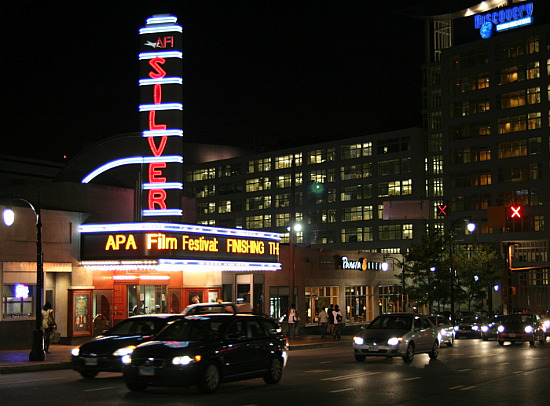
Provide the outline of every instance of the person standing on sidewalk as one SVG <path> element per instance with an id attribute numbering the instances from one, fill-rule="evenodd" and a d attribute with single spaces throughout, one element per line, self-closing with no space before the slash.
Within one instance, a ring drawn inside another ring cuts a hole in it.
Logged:
<path id="1" fill-rule="evenodd" d="M 296 309 L 294 304 L 292 304 L 288 313 L 288 322 L 290 339 L 294 339 L 295 337 L 295 330 L 299 320 Z"/>
<path id="2" fill-rule="evenodd" d="M 334 332 L 333 336 L 335 340 L 341 340 L 341 328 L 343 320 L 343 316 L 340 310 L 338 305 L 335 305 L 335 307 L 332 313 L 333 313 L 334 321 Z"/>
<path id="3" fill-rule="evenodd" d="M 321 327 L 321 336 L 324 340 L 326 337 L 328 324 L 329 320 L 329 316 L 324 307 L 322 307 L 319 313 L 319 324 Z"/>
<path id="4" fill-rule="evenodd" d="M 44 331 L 44 349 L 47 354 L 49 351 L 51 336 L 56 326 L 56 324 L 54 316 L 54 312 L 52 306 L 50 302 L 46 302 L 41 311 L 42 317 L 42 327 Z"/>
<path id="5" fill-rule="evenodd" d="M 334 335 L 334 319 L 333 310 L 334 312 L 333 304 L 330 304 L 328 312 L 329 322 L 328 320 L 327 332 L 330 336 Z"/>

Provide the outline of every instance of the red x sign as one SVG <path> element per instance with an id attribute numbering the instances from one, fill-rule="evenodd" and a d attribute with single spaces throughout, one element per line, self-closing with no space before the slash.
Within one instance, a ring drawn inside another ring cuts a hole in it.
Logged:
<path id="1" fill-rule="evenodd" d="M 523 206 L 510 206 L 510 218 L 513 219 L 520 219 L 521 217 L 521 207 Z"/>
<path id="2" fill-rule="evenodd" d="M 447 211 L 448 205 L 446 204 L 442 205 L 437 205 L 437 216 L 447 216 Z"/>

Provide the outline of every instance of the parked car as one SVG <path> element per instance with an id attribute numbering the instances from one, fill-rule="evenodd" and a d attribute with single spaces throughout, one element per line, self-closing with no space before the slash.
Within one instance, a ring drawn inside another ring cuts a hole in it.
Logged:
<path id="1" fill-rule="evenodd" d="M 90 379 L 95 377 L 100 372 L 122 372 L 121 356 L 125 354 L 125 347 L 131 346 L 135 346 L 149 339 L 153 335 L 157 333 L 171 321 L 184 317 L 180 314 L 155 314 L 153 315 L 142 315 L 134 316 L 122 321 L 92 340 L 72 349 L 72 366 L 74 370 L 80 373 L 82 377 Z"/>
<path id="2" fill-rule="evenodd" d="M 498 331 L 498 327 L 499 327 L 504 316 L 502 315 L 496 315 L 490 319 L 486 322 L 481 325 L 481 337 L 483 341 L 487 341 L 492 338 L 497 339 Z"/>
<path id="3" fill-rule="evenodd" d="M 427 353 L 433 360 L 439 355 L 440 342 L 438 338 L 438 331 L 426 316 L 412 313 L 392 313 L 378 316 L 365 328 L 360 331 L 353 339 L 354 356 L 357 361 L 363 361 L 369 356 L 402 357 L 405 362 L 411 362 L 416 354 Z"/>
<path id="4" fill-rule="evenodd" d="M 280 381 L 287 360 L 288 340 L 283 336 L 279 323 L 269 317 L 249 314 L 230 314 L 226 313 L 188 316 L 169 325 L 150 341 L 139 345 L 123 358 L 123 376 L 128 389 L 135 391 L 143 391 L 149 386 L 171 386 L 180 387 L 197 386 L 200 391 L 207 393 L 214 392 L 221 382 L 241 380 L 262 377 L 268 384 L 274 384 Z"/>
<path id="5" fill-rule="evenodd" d="M 550 336 L 550 311 L 548 311 L 542 316 L 541 320 L 543 324 L 543 325 L 546 329 L 545 336 L 545 338 L 549 336 Z"/>
<path id="6" fill-rule="evenodd" d="M 458 338 L 466 337 L 469 338 L 481 338 L 481 327 L 487 320 L 486 318 L 479 316 L 465 316 L 457 322 L 454 328 L 455 330 L 455 337 Z"/>
<path id="7" fill-rule="evenodd" d="M 447 347 L 452 347 L 454 344 L 455 336 L 455 332 L 454 327 L 448 318 L 447 318 L 442 315 L 430 315 L 428 317 L 432 323 L 437 329 L 439 334 L 439 339 L 441 344 L 446 344 Z"/>
<path id="8" fill-rule="evenodd" d="M 538 341 L 542 344 L 545 344 L 546 338 L 546 329 L 541 320 L 537 315 L 526 313 L 519 313 L 515 314 L 511 314 L 504 317 L 498 329 L 498 334 L 497 338 L 499 345 L 504 345 L 504 342 L 508 341 L 512 344 L 519 342 L 529 342 L 531 346 L 535 346 L 536 341 Z"/>

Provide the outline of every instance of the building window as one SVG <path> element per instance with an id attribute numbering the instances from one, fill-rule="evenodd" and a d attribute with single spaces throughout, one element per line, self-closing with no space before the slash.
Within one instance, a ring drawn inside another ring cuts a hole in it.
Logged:
<path id="1" fill-rule="evenodd" d="M 17 319 L 35 317 L 35 309 L 36 285 L 12 284 L 5 284 L 3 287 L 3 292 L 2 299 L 3 301 L 2 308 L 3 319 Z"/>
<path id="2" fill-rule="evenodd" d="M 276 170 L 281 169 L 291 168 L 292 166 L 293 158 L 294 160 L 294 166 L 301 166 L 302 164 L 302 155 L 301 153 L 297 153 L 292 155 L 281 156 L 275 157 L 275 168 Z"/>
<path id="3" fill-rule="evenodd" d="M 271 196 L 254 196 L 256 197 L 247 198 L 246 201 L 246 210 L 260 210 L 267 209 L 271 207 Z"/>
<path id="4" fill-rule="evenodd" d="M 198 213 L 203 214 L 212 214 L 216 212 L 216 203 L 214 202 L 198 202 L 197 205 L 197 209 Z"/>
<path id="5" fill-rule="evenodd" d="M 374 286 L 346 286 L 345 291 L 345 301 L 346 321 L 353 323 L 354 322 L 364 322 L 372 320 L 374 317 Z"/>
<path id="6" fill-rule="evenodd" d="M 407 239 L 412 237 L 412 224 L 404 224 L 402 225 L 396 224 L 392 225 L 387 225 L 379 226 L 378 231 L 379 236 L 379 240 L 384 240 L 382 241 L 391 240 L 398 240 Z"/>
<path id="7" fill-rule="evenodd" d="M 215 168 L 201 168 L 203 169 L 199 169 L 188 172 L 187 176 L 187 180 L 190 182 L 214 179 L 216 174 L 215 172 Z"/>
<path id="8" fill-rule="evenodd" d="M 231 201 L 229 200 L 222 200 L 218 202 L 218 213 L 222 214 L 227 213 L 231 213 Z"/>
<path id="9" fill-rule="evenodd" d="M 262 178 L 247 179 L 246 182 L 246 192 L 253 192 L 257 191 L 270 190 L 271 188 L 271 182 L 269 177 L 260 177 Z"/>
<path id="10" fill-rule="evenodd" d="M 280 208 L 289 207 L 290 205 L 290 196 L 289 192 L 284 194 L 279 194 L 275 196 L 275 208 Z"/>
<path id="11" fill-rule="evenodd" d="M 197 198 L 201 198 L 210 197 L 215 195 L 215 185 L 200 185 L 194 187 L 194 196 Z"/>
<path id="12" fill-rule="evenodd" d="M 288 173 L 289 174 L 285 174 L 277 176 L 276 183 L 276 187 L 279 188 L 290 188 L 292 185 L 292 174 Z M 296 173 L 294 177 L 295 186 L 298 186 L 302 184 L 302 173 L 300 172 L 301 173 Z"/>
<path id="13" fill-rule="evenodd" d="M 218 178 L 234 176 L 237 176 L 241 174 L 241 166 L 240 162 L 235 164 L 229 164 L 220 166 L 217 168 L 218 174 Z"/>
<path id="14" fill-rule="evenodd" d="M 341 230 L 341 242 L 362 242 L 363 240 L 363 230 L 360 226 L 355 228 L 345 228 Z"/>
<path id="15" fill-rule="evenodd" d="M 335 160 L 335 151 L 334 147 L 329 149 L 322 149 L 310 151 L 308 156 L 308 160 L 309 164 L 318 164 Z"/>
<path id="16" fill-rule="evenodd" d="M 371 164 L 367 163 L 368 164 L 362 164 L 346 166 L 340 168 L 341 176 L 341 180 L 348 180 L 359 179 L 372 176 Z"/>
<path id="17" fill-rule="evenodd" d="M 349 145 L 345 145 L 341 147 L 341 159 L 352 159 L 359 158 L 372 155 L 372 145 L 371 141 L 366 143 L 362 143 Z"/>
<path id="18" fill-rule="evenodd" d="M 307 318 L 306 323 L 317 323 L 316 318 L 318 316 L 318 312 L 323 308 L 328 310 L 331 304 L 338 304 L 339 300 L 339 286 L 305 286 L 305 296 L 307 308 Z"/>
<path id="19" fill-rule="evenodd" d="M 275 218 L 276 222 L 275 226 L 278 227 L 288 227 L 290 223 L 290 213 L 277 213 Z"/>
<path id="20" fill-rule="evenodd" d="M 267 228 L 271 227 L 271 215 L 257 215 L 259 216 L 254 216 L 246 217 L 245 222 L 247 230 L 248 229 L 260 229 Z"/>
<path id="21" fill-rule="evenodd" d="M 265 159 L 252 160 L 248 162 L 248 173 L 252 173 L 263 172 L 271 171 L 272 166 L 271 165 L 271 158 L 263 158 Z"/>
<path id="22" fill-rule="evenodd" d="M 355 221 L 371 220 L 373 217 L 373 206 L 356 206 L 354 207 L 342 208 L 342 222 Z"/>

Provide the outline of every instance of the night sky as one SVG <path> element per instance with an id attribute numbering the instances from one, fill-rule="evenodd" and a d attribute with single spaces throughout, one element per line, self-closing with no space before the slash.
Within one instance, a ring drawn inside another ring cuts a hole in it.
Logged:
<path id="1" fill-rule="evenodd" d="M 265 141 L 282 147 L 344 138 L 421 125 L 421 66 L 424 61 L 424 26 L 422 21 L 403 14 L 405 4 L 410 11 L 410 2 L 385 0 L 283 1 L 252 0 L 246 1 L 217 0 L 175 1 L 67 1 L 3 0 L 1 4 L 2 62 L 2 87 L 1 154 L 58 160 L 69 159 L 100 140 L 126 133 L 139 131 L 138 110 L 138 28 L 145 26 L 145 19 L 153 14 L 170 13 L 178 17 L 184 33 L 184 141 L 189 142 L 218 143 L 233 145 L 261 146 Z"/>

